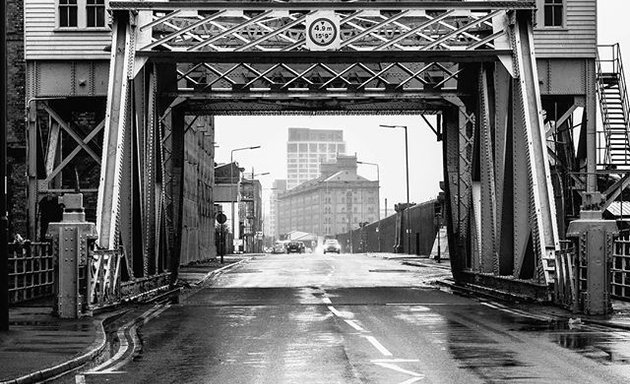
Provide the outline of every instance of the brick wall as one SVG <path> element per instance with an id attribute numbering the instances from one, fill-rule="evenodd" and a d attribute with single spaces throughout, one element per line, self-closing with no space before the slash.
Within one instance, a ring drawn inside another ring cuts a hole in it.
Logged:
<path id="1" fill-rule="evenodd" d="M 8 108 L 8 132 L 7 137 L 8 149 L 7 153 L 8 157 L 7 169 L 8 173 L 8 187 L 9 237 L 17 233 L 25 237 L 27 233 L 27 185 L 26 172 L 27 168 L 26 147 L 25 110 L 25 69 L 23 37 L 24 39 L 23 18 L 23 0 L 7 0 L 7 28 Z"/>

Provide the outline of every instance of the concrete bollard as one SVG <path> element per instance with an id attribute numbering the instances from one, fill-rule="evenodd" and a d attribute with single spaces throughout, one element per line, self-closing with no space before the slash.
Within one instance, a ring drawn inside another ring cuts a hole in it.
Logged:
<path id="1" fill-rule="evenodd" d="M 85 303 L 87 291 L 87 275 L 89 271 L 89 244 L 97 238 L 96 224 L 85 221 L 85 216 L 83 208 L 83 194 L 78 193 L 74 194 L 66 194 L 59 198 L 59 202 L 65 206 L 61 223 L 49 223 L 47 237 L 53 240 L 53 245 L 55 272 L 55 298 L 54 311 L 60 318 L 73 319 L 81 317 Z"/>

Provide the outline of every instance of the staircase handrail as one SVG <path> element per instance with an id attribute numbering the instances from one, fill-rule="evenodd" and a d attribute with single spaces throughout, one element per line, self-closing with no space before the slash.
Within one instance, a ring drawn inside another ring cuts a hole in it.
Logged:
<path id="1" fill-rule="evenodd" d="M 603 75 L 602 64 L 603 61 L 613 61 L 611 60 L 603 60 L 600 54 L 600 49 L 611 47 L 608 45 L 598 45 L 596 62 L 597 64 L 597 83 L 596 92 L 599 99 L 600 112 L 602 117 L 604 140 L 605 138 L 604 156 L 599 163 L 604 164 L 608 164 L 613 163 L 610 154 L 610 123 L 608 117 L 608 108 L 603 100 L 604 96 L 602 79 Z M 598 148 L 598 155 L 602 148 Z"/>
<path id="2" fill-rule="evenodd" d="M 616 62 L 618 66 L 617 71 L 619 75 L 619 87 L 622 103 L 622 108 L 624 120 L 626 124 L 626 133 L 628 136 L 628 131 L 630 128 L 627 123 L 630 121 L 630 101 L 628 98 L 627 89 L 627 85 L 625 79 L 625 75 L 621 53 L 620 43 L 615 44 Z M 630 142 L 627 142 L 628 146 L 630 147 Z"/>
<path id="3" fill-rule="evenodd" d="M 604 101 L 604 84 L 602 80 L 604 72 L 602 66 L 602 62 L 610 63 L 612 71 L 617 77 L 617 85 L 621 100 L 621 110 L 625 127 L 625 144 L 626 146 L 625 157 L 628 157 L 630 150 L 630 127 L 628 123 L 630 120 L 630 100 L 628 99 L 627 88 L 621 53 L 620 43 L 609 45 L 598 45 L 597 56 L 597 68 L 598 84 L 597 91 L 600 101 L 600 107 L 602 115 L 602 121 L 604 125 L 604 134 L 606 142 L 605 155 L 605 162 L 612 163 L 610 144 L 611 130 L 608 107 Z M 599 51 L 603 48 L 610 51 L 610 58 L 602 58 Z M 630 159 L 626 158 L 626 163 L 630 163 Z"/>

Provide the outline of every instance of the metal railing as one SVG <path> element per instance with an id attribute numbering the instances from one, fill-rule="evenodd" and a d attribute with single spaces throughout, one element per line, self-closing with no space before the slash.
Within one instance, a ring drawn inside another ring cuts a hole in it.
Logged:
<path id="1" fill-rule="evenodd" d="M 612 156 L 611 149 L 611 140 L 612 128 L 610 120 L 611 118 L 611 113 L 605 100 L 605 91 L 610 85 L 606 82 L 612 80 L 617 84 L 619 92 L 622 111 L 622 116 L 626 124 L 625 141 L 626 148 L 623 158 L 625 164 L 630 164 L 630 139 L 627 124 L 630 119 L 630 101 L 627 94 L 627 88 L 620 47 L 619 43 L 611 45 L 598 45 L 597 68 L 597 85 L 596 90 L 598 95 L 601 115 L 602 115 L 603 131 L 598 131 L 597 140 L 598 140 L 597 149 L 598 154 L 597 159 L 597 164 L 602 166 L 613 165 L 615 161 Z"/>
<path id="2" fill-rule="evenodd" d="M 566 240 L 560 242 L 561 247 L 555 256 L 555 261 L 556 269 L 554 291 L 555 289 L 555 303 L 567 309 L 576 310 L 578 292 L 575 283 L 577 251 L 576 250 L 575 242 Z"/>
<path id="3" fill-rule="evenodd" d="M 12 305 L 32 300 L 52 296 L 54 293 L 54 269 L 52 244 L 49 242 L 34 242 L 27 241 L 20 243 L 16 242 L 8 244 L 9 284 L 9 301 Z"/>
<path id="4" fill-rule="evenodd" d="M 619 237 L 614 242 L 612 263 L 611 274 L 611 297 L 623 300 L 630 300 L 630 230 L 620 231 Z"/>
<path id="5" fill-rule="evenodd" d="M 85 294 L 87 298 L 85 311 L 93 311 L 128 301 L 149 296 L 158 292 L 165 290 L 169 287 L 170 272 L 159 273 L 152 276 L 140 278 L 129 278 L 125 279 L 122 272 L 124 263 L 123 250 L 102 250 L 96 249 L 89 252 L 89 262 L 87 269 L 85 289 L 81 288 L 81 296 Z"/>

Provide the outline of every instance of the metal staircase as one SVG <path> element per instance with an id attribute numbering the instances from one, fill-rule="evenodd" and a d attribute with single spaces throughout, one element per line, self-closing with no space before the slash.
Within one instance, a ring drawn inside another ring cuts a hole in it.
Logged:
<path id="1" fill-rule="evenodd" d="M 607 169 L 630 170 L 630 104 L 628 98 L 626 85 L 619 44 L 598 46 L 597 71 L 597 90 L 602 117 L 603 131 L 599 134 L 598 157 L 598 166 Z"/>

